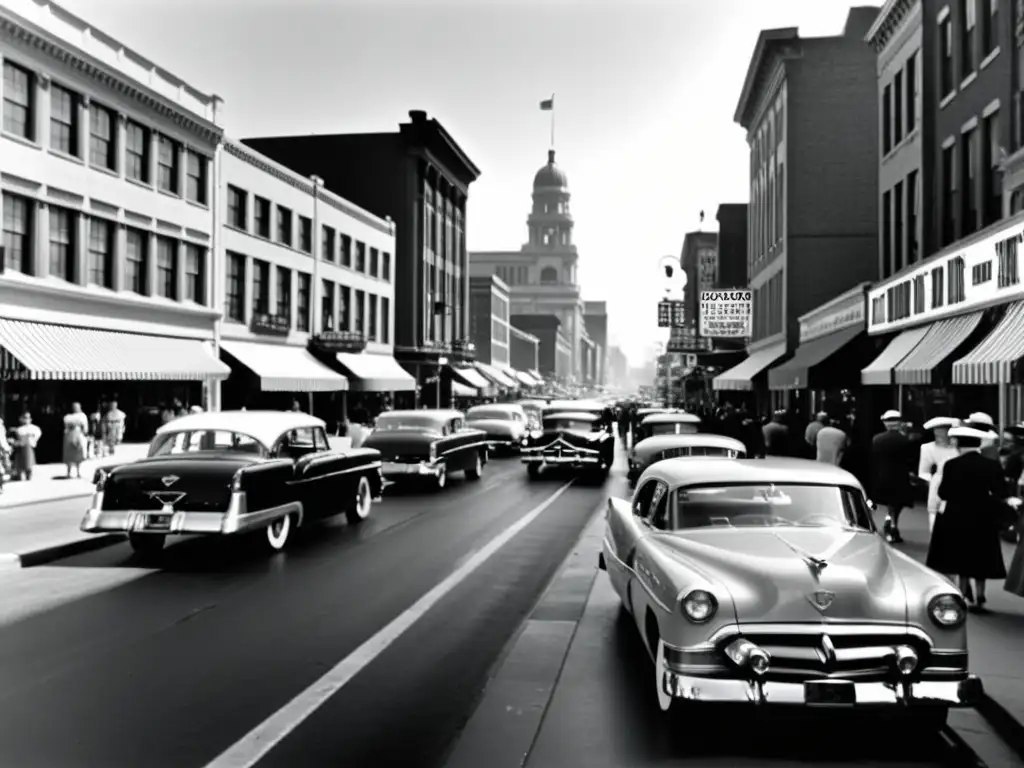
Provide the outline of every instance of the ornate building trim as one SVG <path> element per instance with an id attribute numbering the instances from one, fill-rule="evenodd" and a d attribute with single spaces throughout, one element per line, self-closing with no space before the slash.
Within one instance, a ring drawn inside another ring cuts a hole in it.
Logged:
<path id="1" fill-rule="evenodd" d="M 734 121 L 746 129 L 752 127 L 751 119 L 762 101 L 764 82 L 772 76 L 780 59 L 798 55 L 799 34 L 797 27 L 784 29 L 763 30 L 760 34 L 749 63 L 743 87 L 734 114 Z"/>
<path id="2" fill-rule="evenodd" d="M 904 21 L 920 0 L 887 0 L 865 37 L 865 42 L 872 46 L 876 53 L 882 52 L 890 42 L 899 30 Z"/>

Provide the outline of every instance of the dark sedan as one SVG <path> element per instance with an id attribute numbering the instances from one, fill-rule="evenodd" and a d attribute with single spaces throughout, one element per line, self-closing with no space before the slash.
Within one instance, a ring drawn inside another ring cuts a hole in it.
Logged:
<path id="1" fill-rule="evenodd" d="M 527 465 L 529 477 L 533 479 L 539 477 L 542 472 L 549 469 L 568 469 L 586 473 L 588 477 L 596 481 L 603 481 L 609 473 L 614 457 L 614 438 L 604 414 L 587 411 L 555 411 L 545 413 L 542 418 L 541 428 L 530 433 L 522 442 L 521 448 L 522 462 Z"/>

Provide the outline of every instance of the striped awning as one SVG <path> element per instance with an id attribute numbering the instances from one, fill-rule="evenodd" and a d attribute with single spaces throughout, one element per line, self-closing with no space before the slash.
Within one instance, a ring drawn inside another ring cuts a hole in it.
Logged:
<path id="1" fill-rule="evenodd" d="M 337 353 L 335 357 L 340 365 L 350 373 L 350 388 L 355 391 L 387 392 L 392 391 L 412 391 L 416 389 L 416 380 L 390 355 L 367 353 Z"/>
<path id="2" fill-rule="evenodd" d="M 485 376 L 496 384 L 501 387 L 512 389 L 516 389 L 518 386 L 517 382 L 510 378 L 508 376 L 489 364 L 477 362 L 475 367 Z"/>
<path id="3" fill-rule="evenodd" d="M 463 385 L 477 390 L 479 395 L 486 396 L 490 396 L 494 394 L 495 386 L 475 368 L 465 367 L 451 366 L 450 370 L 455 378 Z"/>
<path id="4" fill-rule="evenodd" d="M 861 371 L 861 382 L 865 385 L 878 385 L 887 386 L 893 384 L 893 369 L 914 350 L 928 332 L 930 326 L 922 326 L 901 332 L 886 347 L 870 364 Z"/>
<path id="5" fill-rule="evenodd" d="M 529 375 L 533 377 L 537 382 L 542 383 L 544 382 L 544 378 L 538 370 L 534 369 L 530 369 L 527 371 Z"/>
<path id="6" fill-rule="evenodd" d="M 750 391 L 753 387 L 752 380 L 786 353 L 786 343 L 782 342 L 754 352 L 742 362 L 712 379 L 712 388 L 717 391 Z"/>
<path id="7" fill-rule="evenodd" d="M 281 344 L 240 341 L 222 341 L 220 346 L 223 351 L 259 378 L 261 391 L 268 392 L 290 392 L 297 393 L 342 391 L 350 388 L 346 377 L 328 368 L 303 347 Z"/>
<path id="8" fill-rule="evenodd" d="M 539 386 L 542 382 L 536 380 L 526 372 L 516 370 L 515 373 L 518 380 L 523 386 L 530 387 Z"/>
<path id="9" fill-rule="evenodd" d="M 893 369 L 895 383 L 905 385 L 927 385 L 932 383 L 934 369 L 953 354 L 977 328 L 983 314 L 982 310 L 937 321 L 930 326 L 920 343 Z"/>
<path id="10" fill-rule="evenodd" d="M 479 392 L 476 388 L 465 385 L 457 381 L 452 381 L 452 395 L 456 397 L 471 398 L 479 397 Z"/>
<path id="11" fill-rule="evenodd" d="M 0 369 L 6 378 L 34 380 L 122 381 L 129 380 L 164 381 L 199 381 L 228 378 L 231 369 L 215 357 L 204 341 L 66 326 L 0 318 Z"/>
<path id="12" fill-rule="evenodd" d="M 977 385 L 1007 383 L 1011 381 L 1014 364 L 1024 356 L 1024 302 L 1015 302 L 1008 309 L 1001 321 L 975 349 L 953 364 L 953 384 Z"/>

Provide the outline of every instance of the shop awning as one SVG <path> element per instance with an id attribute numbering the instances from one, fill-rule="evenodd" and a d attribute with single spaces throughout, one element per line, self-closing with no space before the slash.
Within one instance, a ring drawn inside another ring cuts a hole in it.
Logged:
<path id="1" fill-rule="evenodd" d="M 453 381 L 452 384 L 452 394 L 454 397 L 473 398 L 479 397 L 479 393 L 478 389 Z"/>
<path id="2" fill-rule="evenodd" d="M 518 380 L 523 386 L 530 387 L 539 386 L 540 382 L 536 381 L 532 376 L 525 372 L 516 370 L 515 373 Z"/>
<path id="3" fill-rule="evenodd" d="M 519 386 L 516 382 L 500 371 L 492 366 L 481 362 L 477 362 L 475 367 L 480 371 L 489 379 L 499 386 L 511 389 L 515 389 Z"/>
<path id="4" fill-rule="evenodd" d="M 753 379 L 786 353 L 786 346 L 784 342 L 754 352 L 742 362 L 714 378 L 712 382 L 713 389 L 717 391 L 730 391 L 751 390 Z"/>
<path id="5" fill-rule="evenodd" d="M 16 379 L 41 380 L 94 380 L 114 381 L 135 380 L 158 381 L 198 381 L 228 378 L 231 369 L 215 357 L 205 341 L 101 330 L 0 318 L 0 364 L 4 374 Z"/>
<path id="6" fill-rule="evenodd" d="M 926 385 L 932 383 L 933 370 L 957 350 L 977 328 L 983 314 L 982 310 L 971 313 L 937 321 L 931 325 L 921 342 L 893 369 L 895 383 L 905 385 Z"/>
<path id="7" fill-rule="evenodd" d="M 497 365 L 496 368 L 507 377 L 512 380 L 517 388 L 520 384 L 516 369 L 506 365 Z"/>
<path id="8" fill-rule="evenodd" d="M 416 381 L 392 356 L 367 353 L 336 353 L 336 360 L 349 373 L 350 389 L 354 391 L 384 392 L 397 391 L 412 391 L 416 389 Z"/>
<path id="9" fill-rule="evenodd" d="M 768 372 L 769 389 L 774 390 L 794 390 L 808 387 L 811 370 L 816 366 L 823 364 L 864 332 L 864 327 L 858 326 L 834 332 L 799 345 L 792 359 Z"/>
<path id="10" fill-rule="evenodd" d="M 328 368 L 303 347 L 281 344 L 235 341 L 221 341 L 220 348 L 259 378 L 261 390 L 265 392 L 293 392 L 297 393 L 341 391 L 350 388 L 346 377 Z"/>
<path id="11" fill-rule="evenodd" d="M 1012 378 L 1014 364 L 1024 356 L 1024 302 L 1015 302 L 1008 310 L 1000 322 L 976 348 L 953 364 L 953 384 L 977 385 L 1009 383 Z"/>
<path id="12" fill-rule="evenodd" d="M 494 385 L 486 378 L 474 368 L 453 366 L 451 369 L 455 376 L 463 380 L 464 386 L 468 386 L 482 391 L 493 390 Z"/>
<path id="13" fill-rule="evenodd" d="M 930 326 L 922 326 L 901 332 L 886 347 L 870 364 L 861 371 L 861 384 L 866 385 L 888 386 L 894 383 L 893 369 L 914 350 L 928 332 Z"/>
<path id="14" fill-rule="evenodd" d="M 542 384 L 544 382 L 544 378 L 538 370 L 534 369 L 529 369 L 527 372 L 538 382 Z"/>

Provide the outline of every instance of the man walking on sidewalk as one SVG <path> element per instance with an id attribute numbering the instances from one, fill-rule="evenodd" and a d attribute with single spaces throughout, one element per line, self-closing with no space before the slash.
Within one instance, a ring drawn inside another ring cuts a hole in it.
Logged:
<path id="1" fill-rule="evenodd" d="M 903 509 L 913 505 L 913 491 L 910 478 L 914 469 L 912 443 L 902 431 L 902 416 L 899 411 L 892 409 L 883 414 L 881 420 L 886 430 L 874 436 L 871 448 L 871 496 L 875 503 L 886 507 L 887 515 L 883 529 L 886 539 L 892 543 L 902 543 L 899 527 L 899 519 Z"/>

